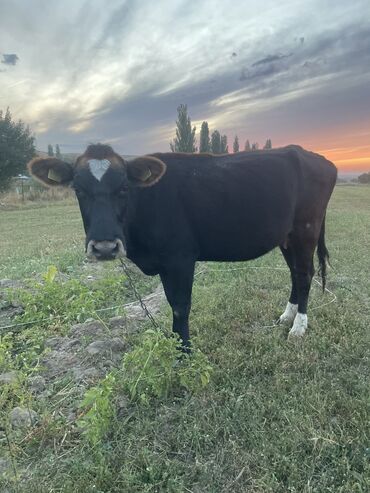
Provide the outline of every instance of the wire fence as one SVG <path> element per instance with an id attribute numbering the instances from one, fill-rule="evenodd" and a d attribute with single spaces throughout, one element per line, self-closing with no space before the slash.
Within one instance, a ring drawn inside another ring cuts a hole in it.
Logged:
<path id="1" fill-rule="evenodd" d="M 145 298 L 142 298 L 137 288 L 129 266 L 121 258 L 120 260 L 121 266 L 126 276 L 130 286 L 135 296 L 136 300 L 125 304 L 116 305 L 109 307 L 93 310 L 96 314 L 109 311 L 116 309 L 129 307 L 139 303 L 145 314 L 155 328 L 159 328 L 159 324 L 155 318 L 151 313 L 145 302 Z M 257 266 L 248 266 L 244 267 L 218 268 L 215 269 L 209 268 L 202 269 L 194 274 L 194 281 L 197 277 L 210 272 L 221 273 L 235 271 L 246 271 L 251 269 L 262 270 L 287 271 L 287 268 L 283 267 Z M 4 326 L 0 326 L 0 334 L 24 327 L 47 321 L 52 321 L 52 318 L 43 318 L 25 322 L 9 324 Z M 310 307 L 310 311 L 317 310 L 332 303 L 336 302 L 337 298 L 335 294 L 326 287 L 325 286 L 325 291 L 333 297 L 328 301 L 316 306 Z M 257 328 L 272 328 L 278 326 L 278 322 L 271 325 L 260 326 Z M 322 284 L 314 277 L 313 281 L 322 288 Z M 152 296 L 158 296 L 162 293 L 152 293 Z"/>

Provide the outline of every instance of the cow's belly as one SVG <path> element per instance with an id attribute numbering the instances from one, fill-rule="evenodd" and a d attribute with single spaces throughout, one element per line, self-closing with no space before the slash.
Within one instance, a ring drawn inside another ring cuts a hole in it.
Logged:
<path id="1" fill-rule="evenodd" d="M 226 223 L 223 228 L 219 225 L 216 229 L 209 228 L 205 234 L 198 236 L 199 243 L 199 260 L 206 261 L 243 261 L 257 258 L 269 252 L 278 246 L 283 244 L 292 228 L 292 220 L 287 218 L 279 224 L 273 223 L 267 225 L 262 223 L 257 227 L 250 228 L 246 227 L 231 228 Z"/>
<path id="2" fill-rule="evenodd" d="M 218 245 L 213 245 L 209 244 L 203 245 L 199 252 L 198 260 L 203 261 L 243 261 L 255 259 L 267 253 L 283 243 L 284 239 L 279 238 L 274 241 L 248 242 L 244 238 L 240 238 L 229 244 L 228 242 L 218 243 Z"/>

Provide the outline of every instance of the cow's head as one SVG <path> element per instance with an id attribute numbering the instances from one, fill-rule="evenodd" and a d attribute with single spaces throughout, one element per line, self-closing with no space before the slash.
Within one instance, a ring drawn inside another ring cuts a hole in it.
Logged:
<path id="1" fill-rule="evenodd" d="M 137 187 L 149 187 L 155 184 L 165 172 L 166 166 L 162 161 L 154 157 L 148 156 L 139 157 L 131 161 L 124 161 L 110 146 L 99 144 L 89 146 L 83 155 L 78 157 L 74 165 L 52 157 L 34 159 L 27 165 L 31 175 L 48 187 L 65 186 L 72 186 L 77 194 L 86 235 L 86 249 L 88 256 L 100 260 L 113 259 L 124 255 L 124 235 L 123 231 L 126 217 L 130 189 Z"/>

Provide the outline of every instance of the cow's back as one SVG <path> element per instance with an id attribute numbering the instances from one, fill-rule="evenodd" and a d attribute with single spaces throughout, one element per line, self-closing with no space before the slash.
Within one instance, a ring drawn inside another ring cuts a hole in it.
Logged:
<path id="1" fill-rule="evenodd" d="M 277 246 L 283 243 L 293 225 L 297 208 L 302 198 L 302 181 L 315 179 L 315 165 L 310 161 L 308 165 L 300 155 L 301 148 L 294 146 L 266 151 L 246 152 L 228 155 L 188 154 L 168 153 L 154 155 L 166 163 L 167 170 L 162 179 L 152 188 L 137 192 L 135 203 L 136 224 L 140 223 L 140 228 L 135 227 L 138 235 L 143 228 L 146 234 L 141 236 L 141 246 L 147 241 L 149 251 L 160 251 L 162 255 L 191 248 L 198 260 L 246 260 L 260 256 Z"/>

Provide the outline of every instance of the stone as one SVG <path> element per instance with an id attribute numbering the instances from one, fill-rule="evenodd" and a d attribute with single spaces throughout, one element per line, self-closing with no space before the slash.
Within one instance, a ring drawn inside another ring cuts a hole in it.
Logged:
<path id="1" fill-rule="evenodd" d="M 86 350 L 89 354 L 93 356 L 98 354 L 114 352 L 123 352 L 126 346 L 122 339 L 117 337 L 113 337 L 115 338 L 104 340 L 98 340 L 93 342 L 87 346 Z"/>
<path id="2" fill-rule="evenodd" d="M 51 348 L 55 350 L 60 350 L 64 351 L 68 350 L 73 347 L 81 345 L 79 339 L 74 338 L 72 339 L 68 337 L 53 337 L 48 339 L 45 342 L 45 347 Z"/>
<path id="3" fill-rule="evenodd" d="M 28 380 L 28 386 L 31 392 L 37 394 L 35 393 L 40 393 L 45 390 L 46 384 L 45 378 L 39 375 L 32 377 Z"/>
<path id="4" fill-rule="evenodd" d="M 22 282 L 18 280 L 4 279 L 0 279 L 0 288 L 19 288 L 23 286 L 23 284 Z"/>
<path id="5" fill-rule="evenodd" d="M 77 324 L 71 327 L 70 333 L 70 337 L 79 339 L 81 342 L 84 338 L 92 340 L 99 338 L 99 339 L 103 337 L 109 336 L 109 329 L 102 323 L 99 321 L 93 320 L 81 324 Z"/>
<path id="6" fill-rule="evenodd" d="M 76 354 L 65 351 L 57 350 L 53 350 L 48 353 L 42 358 L 41 362 L 45 369 L 45 371 L 43 372 L 48 379 L 56 377 L 61 375 L 67 372 L 72 368 L 79 364 L 79 360 Z"/>
<path id="7" fill-rule="evenodd" d="M 7 458 L 0 458 L 0 477 L 3 476 L 12 472 L 11 469 L 11 460 Z"/>
<path id="8" fill-rule="evenodd" d="M 97 368 L 93 368 L 91 367 L 87 368 L 75 367 L 72 370 L 73 376 L 75 381 L 95 381 L 98 379 L 103 377 L 103 375 L 102 371 Z"/>
<path id="9" fill-rule="evenodd" d="M 17 382 L 18 378 L 18 373 L 15 371 L 12 371 L 8 372 L 0 374 L 0 385 L 9 384 L 13 384 Z"/>
<path id="10" fill-rule="evenodd" d="M 31 409 L 17 407 L 11 410 L 9 417 L 11 424 L 13 428 L 24 428 L 32 426 L 38 421 L 39 417 L 35 411 Z"/>

